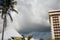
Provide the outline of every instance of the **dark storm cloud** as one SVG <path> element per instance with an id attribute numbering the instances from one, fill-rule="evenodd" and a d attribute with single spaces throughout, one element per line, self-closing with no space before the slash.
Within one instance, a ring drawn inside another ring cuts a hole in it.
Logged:
<path id="1" fill-rule="evenodd" d="M 18 1 L 18 6 L 17 6 L 20 13 L 20 14 L 24 15 L 22 17 L 23 22 L 21 27 L 20 25 L 21 30 L 20 28 L 19 32 L 24 32 L 25 33 L 26 32 L 39 31 L 39 32 L 44 31 L 50 31 L 50 27 L 49 20 L 48 11 L 50 10 L 54 10 L 55 9 L 56 10 L 60 8 L 60 1 L 58 0 L 18 0 L 19 2 Z M 19 18 L 19 20 L 20 20 L 20 19 Z"/>
<path id="2" fill-rule="evenodd" d="M 41 32 L 42 31 L 50 31 L 50 27 L 49 20 L 48 11 L 51 10 L 56 9 L 56 10 L 60 8 L 60 0 L 17 0 L 18 2 L 18 3 L 16 7 L 18 10 L 19 14 L 18 15 L 16 14 L 12 14 L 14 21 L 12 24 L 13 25 L 8 25 L 10 28 L 10 26 L 16 28 L 19 32 L 23 32 L 27 33 L 25 32 L 37 31 Z M 0 29 L 1 31 L 1 26 Z M 12 11 L 12 13 L 13 13 L 13 12 Z"/>
<path id="3" fill-rule="evenodd" d="M 40 25 L 36 24 L 32 26 L 27 26 L 27 27 L 19 31 L 19 33 L 25 33 L 36 32 L 49 32 L 50 30 L 50 26 Z"/>

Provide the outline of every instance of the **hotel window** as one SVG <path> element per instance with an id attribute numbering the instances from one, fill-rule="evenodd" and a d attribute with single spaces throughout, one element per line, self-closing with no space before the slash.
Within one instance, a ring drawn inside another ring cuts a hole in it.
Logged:
<path id="1" fill-rule="evenodd" d="M 53 15 L 55 16 L 51 16 L 54 18 L 58 18 L 58 15 Z"/>
<path id="2" fill-rule="evenodd" d="M 60 38 L 55 38 L 55 40 L 60 40 Z"/>
<path id="3" fill-rule="evenodd" d="M 54 29 L 54 31 L 60 31 L 60 29 L 56 29 L 58 28 Z"/>
<path id="4" fill-rule="evenodd" d="M 60 28 L 59 26 L 57 27 L 58 26 L 54 26 L 54 28 Z"/>
<path id="5" fill-rule="evenodd" d="M 59 19 L 53 19 L 53 23 L 59 23 Z"/>
<path id="6" fill-rule="evenodd" d="M 54 32 L 54 34 L 60 34 L 60 32 Z"/>
<path id="7" fill-rule="evenodd" d="M 53 26 L 57 26 L 58 28 L 59 24 L 53 24 Z"/>
<path id="8" fill-rule="evenodd" d="M 52 16 L 53 20 L 58 20 L 58 16 Z"/>
<path id="9" fill-rule="evenodd" d="M 53 17 L 53 21 L 58 21 L 60 19 L 56 18 L 58 19 L 54 18 Z"/>
<path id="10" fill-rule="evenodd" d="M 55 35 L 55 37 L 60 37 L 60 35 Z"/>

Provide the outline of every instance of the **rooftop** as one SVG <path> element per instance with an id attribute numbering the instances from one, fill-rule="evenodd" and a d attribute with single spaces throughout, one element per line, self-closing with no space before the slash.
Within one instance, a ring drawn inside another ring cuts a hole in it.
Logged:
<path id="1" fill-rule="evenodd" d="M 60 8 L 59 10 L 49 10 L 48 13 L 51 13 L 60 12 Z"/>

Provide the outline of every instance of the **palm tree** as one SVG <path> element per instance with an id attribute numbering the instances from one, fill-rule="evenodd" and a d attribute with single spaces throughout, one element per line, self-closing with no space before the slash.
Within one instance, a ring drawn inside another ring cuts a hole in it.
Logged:
<path id="1" fill-rule="evenodd" d="M 30 35 L 28 36 L 28 40 L 29 40 L 34 36 Z"/>
<path id="2" fill-rule="evenodd" d="M 46 39 L 49 40 L 53 40 L 50 38 Z"/>
<path id="3" fill-rule="evenodd" d="M 26 40 L 25 39 L 24 35 L 21 36 L 23 37 L 22 40 Z"/>
<path id="4" fill-rule="evenodd" d="M 3 39 L 4 37 L 4 32 L 5 28 L 7 25 L 7 20 L 6 15 L 7 13 L 10 17 L 11 21 L 13 21 L 12 17 L 10 13 L 11 12 L 7 12 L 11 10 L 17 12 L 15 13 L 19 13 L 14 9 L 14 6 L 13 5 L 17 3 L 16 1 L 12 0 L 1 0 L 2 3 L 0 3 L 0 6 L 2 6 L 2 13 L 1 17 L 4 21 L 3 22 L 3 27 L 2 36 L 2 40 L 5 40 Z"/>
<path id="5" fill-rule="evenodd" d="M 7 39 L 10 40 L 11 40 L 11 38 Z"/>
<path id="6" fill-rule="evenodd" d="M 44 40 L 44 38 L 40 38 L 39 40 Z"/>

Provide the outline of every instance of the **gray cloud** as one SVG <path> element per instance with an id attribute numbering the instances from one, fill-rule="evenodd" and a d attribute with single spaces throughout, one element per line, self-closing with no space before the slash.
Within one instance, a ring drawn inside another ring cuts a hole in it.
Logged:
<path id="1" fill-rule="evenodd" d="M 17 6 L 19 11 L 20 11 L 21 14 L 22 12 L 23 18 L 23 23 L 24 23 L 22 27 L 19 28 L 24 28 L 18 31 L 23 32 L 37 31 L 50 31 L 50 28 L 48 16 L 48 10 L 52 10 L 55 9 L 55 10 L 60 8 L 59 3 L 60 5 L 59 0 L 22 0 L 24 1 L 21 0 L 17 3 L 19 3 L 19 6 Z M 20 8 L 20 9 L 19 10 L 19 8 Z"/>

